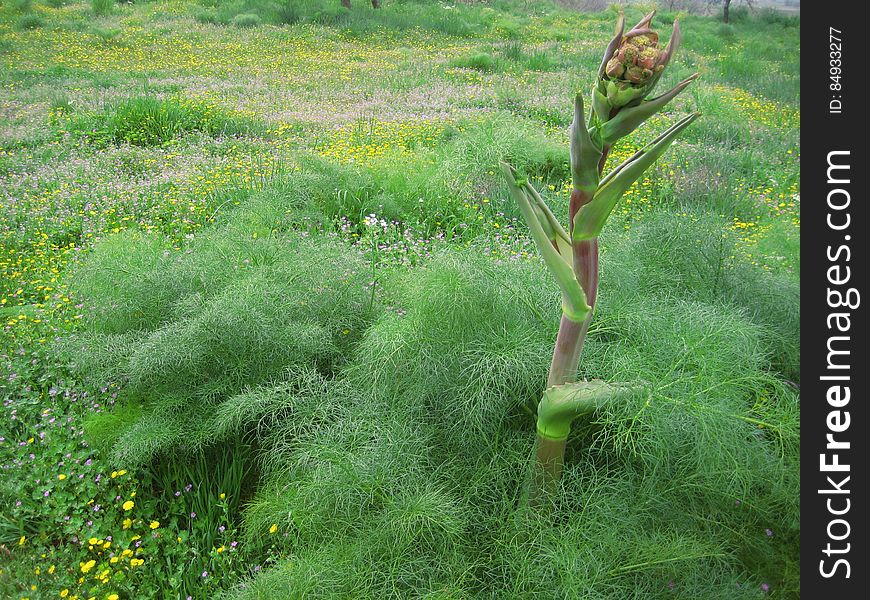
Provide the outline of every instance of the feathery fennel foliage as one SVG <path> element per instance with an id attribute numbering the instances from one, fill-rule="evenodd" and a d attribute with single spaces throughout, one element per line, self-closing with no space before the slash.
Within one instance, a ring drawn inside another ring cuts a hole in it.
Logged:
<path id="1" fill-rule="evenodd" d="M 230 226 L 200 237 L 185 251 L 174 251 L 158 240 L 136 234 L 109 239 L 97 249 L 92 260 L 78 272 L 74 282 L 80 295 L 93 310 L 88 316 L 86 334 L 68 341 L 65 347 L 85 377 L 121 376 L 126 385 L 122 403 L 140 407 L 140 417 L 115 428 L 114 458 L 125 465 L 140 464 L 178 445 L 194 447 L 210 444 L 229 432 L 236 433 L 254 425 L 275 407 L 259 389 L 266 383 L 301 389 L 320 384 L 318 378 L 330 376 L 346 359 L 346 355 L 363 331 L 373 311 L 363 260 L 330 240 L 313 241 L 300 236 L 244 233 Z M 258 409 L 258 393 L 264 408 Z M 125 245 L 136 249 L 124 253 Z"/>
<path id="2" fill-rule="evenodd" d="M 792 286 L 742 260 L 729 239 L 658 210 L 627 234 L 611 232 L 602 248 L 602 285 L 596 320 L 590 330 L 582 372 L 649 384 L 646 389 L 576 422 L 568 443 L 564 475 L 553 501 L 559 506 L 555 523 L 520 506 L 533 446 L 533 421 L 527 413 L 544 388 L 559 306 L 558 291 L 539 284 L 544 266 L 530 260 L 497 261 L 466 251 L 442 250 L 413 269 L 381 272 L 379 300 L 372 305 L 369 264 L 329 236 L 299 234 L 307 215 L 321 214 L 329 197 L 312 171 L 253 197 L 180 251 L 154 236 L 130 234 L 106 239 L 72 281 L 87 307 L 87 331 L 66 343 L 66 351 L 91 381 L 126 380 L 116 408 L 90 418 L 87 437 L 125 464 L 165 464 L 191 455 L 177 450 L 254 449 L 259 461 L 251 500 L 243 506 L 245 544 L 273 544 L 286 559 L 225 594 L 232 598 L 538 598 L 542 597 L 649 598 L 758 598 L 761 582 L 770 582 L 786 596 L 797 593 L 799 402 L 784 380 L 798 353 L 797 335 L 786 316 L 797 311 L 798 295 Z M 721 228 L 716 219 L 699 214 L 712 230 Z M 269 535 L 272 523 L 288 536 Z"/>
<path id="3" fill-rule="evenodd" d="M 406 314 L 384 313 L 367 332 L 343 380 L 321 399 L 335 419 L 309 430 L 291 419 L 266 453 L 265 484 L 246 514 L 248 532 L 263 532 L 274 521 L 289 533 L 288 562 L 241 586 L 231 597 L 438 597 L 755 598 L 761 582 L 794 576 L 794 548 L 798 527 L 798 403 L 791 389 L 771 373 L 764 329 L 739 305 L 676 298 L 656 312 L 652 299 L 627 292 L 590 337 L 587 367 L 623 378 L 653 382 L 649 390 L 579 422 L 571 438 L 565 476 L 556 498 L 562 517 L 555 523 L 518 508 L 518 489 L 527 478 L 531 426 L 519 407 L 536 398 L 544 382 L 557 298 L 536 284 L 538 267 L 523 263 L 496 264 L 466 254 L 446 253 L 394 283 Z M 407 523 L 408 490 L 414 495 L 414 527 Z M 602 295 L 602 313 L 622 283 L 611 278 L 615 293 Z M 646 277 L 646 267 L 635 264 L 632 278 Z M 523 345 L 506 345 L 507 337 L 523 339 Z"/>

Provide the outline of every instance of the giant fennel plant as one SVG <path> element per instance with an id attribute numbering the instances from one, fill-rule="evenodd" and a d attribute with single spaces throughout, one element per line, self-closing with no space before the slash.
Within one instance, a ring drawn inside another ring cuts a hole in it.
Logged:
<path id="1" fill-rule="evenodd" d="M 682 81 L 666 93 L 649 98 L 681 39 L 679 24 L 675 21 L 672 35 L 666 48 L 659 48 L 659 34 L 650 27 L 655 10 L 626 32 L 624 25 L 624 14 L 620 13 L 615 35 L 607 46 L 592 92 L 592 109 L 586 118 L 582 93 L 576 93 L 570 135 L 570 164 L 572 179 L 567 232 L 535 188 L 510 165 L 501 163 L 511 192 L 530 230 L 533 240 L 561 290 L 563 313 L 553 353 L 546 390 L 537 407 L 537 440 L 534 476 L 530 488 L 530 502 L 539 503 L 559 483 L 567 441 L 573 420 L 632 391 L 638 386 L 601 380 L 577 381 L 577 373 L 586 335 L 592 318 L 598 289 L 599 265 L 598 238 L 607 219 L 622 196 L 663 153 L 683 130 L 698 117 L 698 112 L 687 115 L 607 174 L 603 172 L 610 149 L 617 140 L 630 134 L 665 106 L 697 77 L 697 73 Z"/>

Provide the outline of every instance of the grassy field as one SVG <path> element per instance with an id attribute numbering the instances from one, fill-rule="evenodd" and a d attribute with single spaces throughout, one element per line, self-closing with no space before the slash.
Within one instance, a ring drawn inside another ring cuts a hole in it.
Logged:
<path id="1" fill-rule="evenodd" d="M 580 13 L 520 0 L 445 3 L 386 0 L 378 11 L 362 0 L 347 11 L 338 0 L 155 0 L 151 2 L 1 0 L 0 19 L 0 597 L 33 599 L 210 598 L 797 598 L 799 525 L 799 17 L 732 10 L 732 23 L 663 11 L 654 21 L 666 39 L 678 16 L 685 40 L 659 84 L 665 90 L 697 70 L 700 79 L 609 155 L 613 167 L 687 112 L 703 114 L 623 199 L 602 234 L 601 292 L 580 372 L 584 377 L 649 382 L 648 390 L 576 423 L 553 514 L 530 512 L 521 500 L 536 428 L 528 412 L 543 392 L 560 313 L 558 289 L 550 281 L 497 166 L 502 159 L 518 167 L 566 221 L 571 183 L 567 131 L 575 92 L 589 93 L 617 12 Z M 651 3 L 626 10 L 632 24 Z"/>

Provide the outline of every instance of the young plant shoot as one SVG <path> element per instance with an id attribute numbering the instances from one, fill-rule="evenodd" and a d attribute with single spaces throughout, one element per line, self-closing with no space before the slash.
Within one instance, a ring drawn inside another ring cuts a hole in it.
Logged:
<path id="1" fill-rule="evenodd" d="M 659 49 L 659 35 L 651 28 L 653 11 L 628 32 L 624 32 L 624 15 L 620 13 L 616 33 L 606 49 L 592 93 L 592 109 L 586 122 L 582 93 L 575 96 L 573 120 L 570 129 L 570 161 L 572 181 L 567 232 L 534 187 L 510 165 L 501 163 L 511 192 L 518 205 L 539 251 L 561 290 L 563 312 L 554 350 L 546 390 L 537 408 L 537 444 L 534 474 L 529 494 L 530 502 L 538 503 L 557 487 L 561 475 L 567 438 L 574 420 L 631 391 L 633 386 L 599 380 L 577 381 L 577 373 L 585 339 L 593 314 L 598 288 L 599 255 L 598 238 L 609 216 L 622 196 L 665 151 L 676 138 L 699 115 L 695 112 L 683 118 L 606 175 L 602 174 L 612 143 L 630 134 L 683 90 L 697 77 L 697 72 L 662 95 L 648 99 L 662 73 L 679 45 L 681 34 L 678 22 L 674 22 L 673 33 L 667 47 Z"/>

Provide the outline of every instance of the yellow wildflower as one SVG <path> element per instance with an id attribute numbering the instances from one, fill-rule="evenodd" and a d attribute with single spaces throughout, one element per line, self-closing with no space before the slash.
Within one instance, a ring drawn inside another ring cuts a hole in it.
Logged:
<path id="1" fill-rule="evenodd" d="M 160 524 L 159 521 L 153 520 L 149 525 L 150 529 L 154 530 L 155 529 L 159 528 Z"/>
<path id="2" fill-rule="evenodd" d="M 68 477 L 64 474 L 59 474 L 57 478 L 62 481 L 66 479 Z"/>
<path id="3" fill-rule="evenodd" d="M 278 525 L 276 524 L 272 524 L 269 529 L 269 533 L 272 534 L 276 533 L 278 529 Z"/>
<path id="4" fill-rule="evenodd" d="M 93 558 L 85 563 L 80 563 L 80 567 L 82 572 L 85 573 L 89 572 L 96 564 L 96 562 Z"/>
<path id="5" fill-rule="evenodd" d="M 126 511 L 127 511 L 131 510 L 134 506 L 134 502 L 130 500 L 127 501 L 122 504 L 122 508 Z"/>

